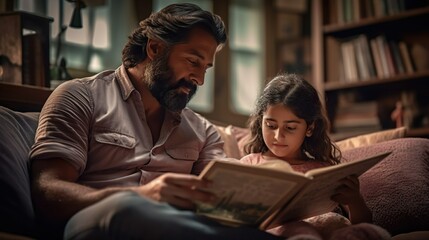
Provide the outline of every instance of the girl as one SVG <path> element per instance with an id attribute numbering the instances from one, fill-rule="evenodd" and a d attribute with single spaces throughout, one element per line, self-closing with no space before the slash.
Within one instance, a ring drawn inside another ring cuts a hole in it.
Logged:
<path id="1" fill-rule="evenodd" d="M 249 119 L 249 126 L 251 133 L 251 138 L 245 146 L 245 151 L 248 155 L 242 158 L 241 162 L 247 164 L 265 164 L 275 159 L 283 160 L 290 164 L 294 171 L 305 172 L 312 169 L 340 163 L 341 152 L 329 137 L 329 123 L 317 92 L 314 87 L 302 78 L 294 74 L 284 74 L 276 77 L 268 83 L 256 104 L 256 109 Z M 359 223 L 372 222 L 372 215 L 360 193 L 358 177 L 351 176 L 343 180 L 345 186 L 337 190 L 332 199 L 339 203 L 349 220 L 336 213 L 330 213 L 293 223 L 289 223 L 269 231 L 275 234 L 287 237 L 300 233 L 306 233 L 318 238 L 327 238 L 336 232 L 326 230 L 331 229 L 333 224 L 337 228 Z M 321 224 L 323 228 L 315 228 Z"/>

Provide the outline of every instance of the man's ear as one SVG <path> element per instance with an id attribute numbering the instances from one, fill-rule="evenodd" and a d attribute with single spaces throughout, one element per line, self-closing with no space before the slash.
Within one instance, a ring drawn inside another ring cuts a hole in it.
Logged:
<path id="1" fill-rule="evenodd" d="M 314 121 L 312 124 L 307 127 L 306 134 L 307 137 L 311 137 L 313 133 L 315 125 Z"/>
<path id="2" fill-rule="evenodd" d="M 148 39 L 148 41 L 146 47 L 146 52 L 149 59 L 152 60 L 159 54 L 161 53 L 164 47 L 164 43 L 158 40 L 152 39 Z"/>

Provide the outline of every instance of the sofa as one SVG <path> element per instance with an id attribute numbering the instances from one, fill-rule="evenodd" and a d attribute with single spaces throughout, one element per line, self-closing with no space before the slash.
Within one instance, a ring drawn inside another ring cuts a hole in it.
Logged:
<path id="1" fill-rule="evenodd" d="M 343 152 L 343 161 L 351 161 L 385 151 L 393 151 L 390 155 L 360 177 L 362 193 L 368 205 L 373 212 L 374 223 L 389 231 L 395 240 L 410 239 L 429 239 L 429 139 L 406 137 L 406 129 L 401 128 L 374 133 L 347 139 L 336 143 Z M 19 112 L 0 106 L 0 189 L 1 193 L 0 202 L 0 239 L 45 239 L 50 238 L 40 233 L 31 200 L 28 152 L 33 142 L 38 120 L 38 112 Z M 225 151 L 229 157 L 238 158 L 244 155 L 243 146 L 249 136 L 249 129 L 232 126 L 216 126 L 225 143 Z"/>

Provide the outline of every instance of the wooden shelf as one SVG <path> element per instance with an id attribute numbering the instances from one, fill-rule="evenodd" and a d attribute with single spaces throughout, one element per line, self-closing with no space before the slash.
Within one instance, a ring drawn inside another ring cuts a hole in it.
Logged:
<path id="1" fill-rule="evenodd" d="M 387 85 L 396 84 L 401 84 L 399 83 L 408 84 L 414 81 L 426 81 L 427 86 L 427 79 L 429 79 L 429 70 L 426 71 L 418 72 L 411 74 L 403 74 L 397 75 L 393 77 L 381 79 L 375 78 L 364 80 L 357 81 L 352 83 L 338 82 L 327 82 L 324 87 L 327 92 L 346 90 L 352 90 L 357 89 L 363 87 Z"/>
<path id="2" fill-rule="evenodd" d="M 333 35 L 346 32 L 350 32 L 352 35 L 356 35 L 356 32 L 363 31 L 367 31 L 366 28 L 377 28 L 382 27 L 386 24 L 393 25 L 396 21 L 399 25 L 404 25 L 403 21 L 412 21 L 421 20 L 421 18 L 428 19 L 429 17 L 429 7 L 420 8 L 406 11 L 393 15 L 380 17 L 374 18 L 376 17 L 366 18 L 362 19 L 357 22 L 353 22 L 340 24 L 332 24 L 323 26 L 323 31 L 325 35 Z M 424 24 L 421 21 L 420 24 Z"/>
<path id="3" fill-rule="evenodd" d="M 429 138 L 429 126 L 425 127 L 413 129 L 408 130 L 408 132 L 406 134 L 407 137 L 422 137 Z"/>
<path id="4" fill-rule="evenodd" d="M 43 105 L 49 96 L 52 92 L 52 90 L 48 88 L 34 86 L 28 85 L 20 85 L 0 82 L 0 105 L 7 107 L 14 110 L 21 111 L 40 111 Z"/>

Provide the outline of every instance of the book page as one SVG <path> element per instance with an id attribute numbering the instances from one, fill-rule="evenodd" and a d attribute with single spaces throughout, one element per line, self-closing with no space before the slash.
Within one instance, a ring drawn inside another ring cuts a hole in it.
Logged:
<path id="1" fill-rule="evenodd" d="M 304 219 L 310 217 L 318 215 L 332 211 L 338 204 L 330 199 L 340 185 L 340 180 L 348 176 L 353 175 L 359 176 L 366 171 L 390 154 L 390 152 L 382 153 L 369 158 L 358 160 L 322 168 L 311 170 L 306 173 L 307 176 L 310 176 L 314 179 L 310 180 L 300 193 L 278 214 L 272 222 L 264 224 L 266 226 L 273 227 L 278 225 L 282 222 Z"/>
<path id="2" fill-rule="evenodd" d="M 213 183 L 211 189 L 204 189 L 213 193 L 217 196 L 217 200 L 213 204 L 201 203 L 197 203 L 197 213 L 219 220 L 220 222 L 232 225 L 258 225 L 275 210 L 281 206 L 288 198 L 292 197 L 296 192 L 307 180 L 302 174 L 284 172 L 263 167 L 228 162 L 214 161 L 203 172 L 200 177 L 211 180 Z"/>

